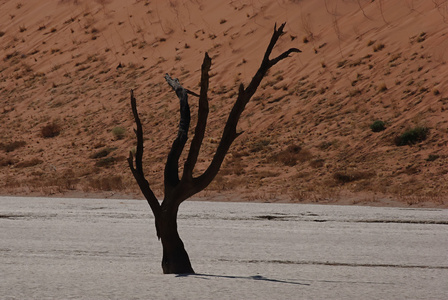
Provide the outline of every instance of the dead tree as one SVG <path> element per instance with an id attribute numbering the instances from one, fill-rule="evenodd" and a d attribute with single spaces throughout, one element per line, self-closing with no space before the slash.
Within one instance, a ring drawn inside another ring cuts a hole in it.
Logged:
<path id="1" fill-rule="evenodd" d="M 162 266 L 164 274 L 194 273 L 189 257 L 179 236 L 177 228 L 177 215 L 179 206 L 183 201 L 206 188 L 216 176 L 232 143 L 241 133 L 237 133 L 236 128 L 241 114 L 269 69 L 280 61 L 286 58 L 293 52 L 302 52 L 298 49 L 292 48 L 273 59 L 269 59 L 270 54 L 283 31 L 285 23 L 278 28 L 274 27 L 274 32 L 263 59 L 261 65 L 249 84 L 246 88 L 240 83 L 237 99 L 230 113 L 223 132 L 222 137 L 210 165 L 200 176 L 194 177 L 193 172 L 204 137 L 209 109 L 207 94 L 209 83 L 209 72 L 211 65 L 211 60 L 206 52 L 201 71 L 200 94 L 198 95 L 182 87 L 177 79 L 173 79 L 166 73 L 165 78 L 168 83 L 172 87 L 180 101 L 180 122 L 177 136 L 173 143 L 165 164 L 164 177 L 164 200 L 160 203 L 152 191 L 148 182 L 145 177 L 142 166 L 143 148 L 143 132 L 142 125 L 137 112 L 136 100 L 131 89 L 131 104 L 136 126 L 137 145 L 135 155 L 131 152 L 128 159 L 129 166 L 143 194 L 147 200 L 155 218 L 156 233 L 162 244 L 163 250 Z M 190 109 L 188 103 L 188 94 L 199 97 L 198 118 L 194 134 L 184 166 L 181 178 L 179 178 L 179 158 L 187 141 L 190 122 Z"/>

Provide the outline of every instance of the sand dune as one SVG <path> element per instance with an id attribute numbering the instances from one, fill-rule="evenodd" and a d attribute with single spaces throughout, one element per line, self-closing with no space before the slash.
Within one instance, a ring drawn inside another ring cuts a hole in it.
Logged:
<path id="1" fill-rule="evenodd" d="M 161 195 L 164 160 L 177 130 L 178 101 L 162 77 L 167 72 L 178 78 L 185 87 L 198 92 L 200 63 L 206 51 L 212 58 L 209 127 L 200 158 L 198 173 L 206 167 L 219 140 L 222 128 L 235 97 L 239 83 L 248 83 L 258 67 L 276 23 L 286 22 L 286 33 L 279 42 L 273 55 L 295 46 L 303 52 L 275 65 L 244 112 L 239 127 L 245 132 L 233 145 L 220 174 L 208 189 L 198 196 L 221 199 L 235 199 L 257 201 L 282 201 L 374 203 L 392 199 L 407 205 L 446 206 L 448 190 L 447 60 L 448 1 L 427 1 L 398 0 L 392 1 L 209 1 L 140 1 L 96 0 L 22 1 L 6 0 L 0 3 L 0 194 L 51 194 L 106 191 L 140 195 L 124 159 L 134 144 L 133 121 L 129 105 L 129 90 L 134 88 L 145 129 L 145 170 L 157 194 Z M 420 127 L 421 139 L 400 142 L 396 139 L 407 130 Z M 370 127 L 376 119 L 383 121 L 385 130 L 374 133 Z M 197 105 L 192 97 L 191 103 L 194 125 Z M 57 136 L 44 138 L 41 130 L 49 125 L 47 134 Z"/>

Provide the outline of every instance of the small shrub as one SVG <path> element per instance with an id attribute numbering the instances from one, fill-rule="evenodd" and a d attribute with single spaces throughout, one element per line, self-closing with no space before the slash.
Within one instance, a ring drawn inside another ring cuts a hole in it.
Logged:
<path id="1" fill-rule="evenodd" d="M 387 85 L 383 83 L 379 85 L 378 88 L 379 92 L 384 92 L 388 90 L 387 86 L 385 86 Z"/>
<path id="2" fill-rule="evenodd" d="M 1 143 L 0 144 L 0 149 L 6 152 L 11 152 L 17 149 L 26 145 L 26 142 L 24 141 L 15 141 L 7 144 Z"/>
<path id="3" fill-rule="evenodd" d="M 302 151 L 301 147 L 297 145 L 291 145 L 287 147 L 287 149 L 281 152 L 276 156 L 276 160 L 281 161 L 284 165 L 289 166 L 295 166 L 297 163 L 297 154 Z"/>
<path id="4" fill-rule="evenodd" d="M 334 173 L 333 177 L 338 183 L 343 184 L 344 184 L 364 179 L 368 179 L 376 175 L 372 172 L 354 171 L 345 171 L 343 172 L 338 172 Z"/>
<path id="5" fill-rule="evenodd" d="M 420 43 L 426 40 L 426 34 L 427 33 L 423 32 L 417 37 L 416 41 L 419 43 Z"/>
<path id="6" fill-rule="evenodd" d="M 95 179 L 89 180 L 89 185 L 91 189 L 105 191 L 122 190 L 126 187 L 124 183 L 123 184 L 122 176 L 118 175 L 114 175 L 116 176 L 109 176 Z"/>
<path id="7" fill-rule="evenodd" d="M 0 167 L 2 167 L 14 165 L 17 161 L 13 159 L 9 158 L 6 158 L 0 157 Z"/>
<path id="8" fill-rule="evenodd" d="M 336 144 L 336 141 L 322 141 L 318 146 L 319 149 L 322 150 L 326 150 L 332 146 Z"/>
<path id="9" fill-rule="evenodd" d="M 123 127 L 119 126 L 112 128 L 112 134 L 114 135 L 115 139 L 120 140 L 124 138 L 126 133 L 126 129 Z"/>
<path id="10" fill-rule="evenodd" d="M 289 145 L 286 149 L 271 157 L 271 160 L 283 163 L 286 166 L 293 166 L 297 165 L 298 162 L 302 162 L 310 160 L 312 156 L 309 150 L 303 149 L 299 146 L 294 144 L 293 145 Z"/>
<path id="11" fill-rule="evenodd" d="M 374 132 L 380 132 L 386 129 L 385 126 L 385 122 L 384 122 L 380 120 L 376 120 L 370 125 L 370 129 Z"/>
<path id="12" fill-rule="evenodd" d="M 47 138 L 52 138 L 57 136 L 60 134 L 61 128 L 56 122 L 51 122 L 53 123 L 49 123 L 43 127 L 42 126 L 41 133 L 42 137 Z"/>
<path id="13" fill-rule="evenodd" d="M 357 88 L 358 89 L 351 90 L 348 92 L 348 96 L 350 97 L 354 97 L 358 95 L 361 95 L 362 93 L 362 91 L 361 90 Z"/>
<path id="14" fill-rule="evenodd" d="M 270 141 L 265 139 L 261 139 L 261 140 L 255 142 L 250 146 L 250 150 L 249 151 L 253 153 L 261 151 L 267 147 L 270 143 Z"/>
<path id="15" fill-rule="evenodd" d="M 438 155 L 430 154 L 426 160 L 427 161 L 429 162 L 437 160 L 440 156 Z"/>
<path id="16" fill-rule="evenodd" d="M 347 62 L 347 60 L 341 60 L 343 61 L 339 61 L 337 64 L 337 68 L 341 68 L 344 67 Z"/>
<path id="17" fill-rule="evenodd" d="M 16 164 L 16 167 L 19 168 L 25 168 L 34 166 L 42 163 L 43 161 L 37 158 L 34 158 L 34 159 L 23 161 Z"/>
<path id="18" fill-rule="evenodd" d="M 373 51 L 376 52 L 380 51 L 385 48 L 385 45 L 381 43 L 379 44 L 378 44 L 373 47 Z"/>
<path id="19" fill-rule="evenodd" d="M 427 127 L 417 126 L 417 127 L 410 129 L 406 131 L 402 134 L 396 137 L 394 141 L 396 146 L 412 145 L 425 140 L 426 139 L 428 134 L 429 134 L 429 130 Z"/>
<path id="20" fill-rule="evenodd" d="M 17 57 L 21 55 L 21 53 L 17 51 L 12 51 L 14 52 L 8 53 L 6 54 L 3 60 L 6 61 L 7 61 L 13 58 Z"/>
<path id="21" fill-rule="evenodd" d="M 116 158 L 114 157 L 107 157 L 100 160 L 95 163 L 95 166 L 100 167 L 109 167 L 113 165 L 116 161 Z"/>
<path id="22" fill-rule="evenodd" d="M 90 156 L 90 158 L 95 159 L 106 157 L 108 155 L 114 150 L 117 148 L 105 148 L 101 150 L 94 153 Z"/>
<path id="23" fill-rule="evenodd" d="M 325 160 L 323 159 L 317 159 L 310 161 L 309 165 L 314 168 L 322 168 L 325 164 Z"/>

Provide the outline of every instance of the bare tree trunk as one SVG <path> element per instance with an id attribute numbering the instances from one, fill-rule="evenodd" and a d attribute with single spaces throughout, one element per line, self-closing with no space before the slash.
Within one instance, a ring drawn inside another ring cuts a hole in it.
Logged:
<path id="1" fill-rule="evenodd" d="M 253 95 L 269 69 L 280 61 L 288 57 L 292 52 L 300 52 L 297 48 L 292 48 L 273 59 L 268 59 L 278 39 L 283 33 L 284 23 L 277 29 L 275 25 L 273 35 L 266 51 L 260 67 L 246 89 L 240 84 L 238 97 L 230 113 L 224 129 L 222 137 L 215 154 L 209 166 L 203 174 L 197 177 L 193 177 L 193 170 L 196 164 L 202 142 L 204 137 L 209 109 L 207 95 L 209 83 L 209 72 L 211 65 L 211 60 L 206 52 L 201 70 L 201 89 L 198 95 L 182 87 L 178 80 L 171 78 L 168 74 L 164 75 L 167 82 L 173 89 L 180 100 L 180 118 L 178 134 L 172 145 L 165 165 L 164 178 L 165 196 L 163 202 L 160 204 L 151 189 L 144 175 L 142 166 L 143 148 L 143 129 L 137 111 L 136 100 L 131 89 L 131 105 L 136 125 L 137 145 L 135 155 L 135 168 L 134 164 L 134 155 L 131 151 L 128 160 L 129 166 L 155 217 L 155 224 L 158 238 L 161 240 L 163 249 L 162 267 L 164 274 L 173 273 L 177 274 L 194 273 L 189 257 L 179 236 L 177 228 L 177 215 L 179 206 L 183 201 L 207 187 L 216 176 L 225 157 L 232 143 L 241 133 L 236 133 L 236 127 L 240 117 L 246 105 Z M 179 178 L 179 158 L 187 141 L 190 122 L 190 109 L 188 103 L 188 93 L 199 98 L 198 118 L 194 136 L 192 140 L 181 178 Z"/>
<path id="2" fill-rule="evenodd" d="M 189 257 L 184 247 L 184 245 L 178 233 L 177 224 L 177 208 L 174 212 L 173 209 L 170 210 L 163 211 L 160 219 L 155 221 L 159 223 L 161 241 L 163 249 L 162 266 L 163 272 L 166 274 L 190 274 L 194 273 Z"/>

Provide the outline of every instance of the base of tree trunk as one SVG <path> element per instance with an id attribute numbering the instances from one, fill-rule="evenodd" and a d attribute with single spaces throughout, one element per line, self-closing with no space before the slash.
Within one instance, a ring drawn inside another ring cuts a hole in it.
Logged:
<path id="1" fill-rule="evenodd" d="M 163 274 L 190 274 L 194 273 L 189 257 L 185 249 L 183 242 L 180 237 L 177 230 L 176 213 L 172 212 L 164 215 L 164 219 L 158 224 L 162 228 L 160 237 L 161 239 L 163 250 L 162 264 Z"/>
<path id="2" fill-rule="evenodd" d="M 166 247 L 164 242 L 164 245 L 162 263 L 163 274 L 193 274 L 195 273 L 193 269 L 188 255 L 184 247 L 182 242 L 182 244 L 172 247 L 172 245 Z"/>

